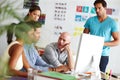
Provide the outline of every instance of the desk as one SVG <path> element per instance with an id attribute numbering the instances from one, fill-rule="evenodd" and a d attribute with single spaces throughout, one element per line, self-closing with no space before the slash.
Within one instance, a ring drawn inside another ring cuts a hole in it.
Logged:
<path id="1" fill-rule="evenodd" d="M 57 72 L 46 72 L 42 74 L 46 76 L 50 76 L 50 77 L 56 77 L 56 78 L 59 78 L 59 80 L 64 79 L 64 80 L 68 80 L 69 79 L 69 80 L 75 80 L 75 78 L 71 76 L 69 76 L 69 74 L 67 75 L 66 74 L 57 73 Z M 80 75 L 78 76 L 77 80 L 90 80 L 91 76 L 89 75 L 87 76 Z M 120 79 L 117 79 L 117 78 L 111 77 L 110 80 L 120 80 Z M 105 79 L 105 74 L 103 74 L 101 73 L 101 76 L 102 78 Z M 38 80 L 41 79 L 39 78 Z M 55 76 L 55 75 L 57 75 Z M 67 78 L 69 78 L 67 79 Z M 63 77 L 64 77 L 64 78 Z M 70 77 L 71 77 L 71 78 Z M 56 80 L 56 79 L 55 80 Z M 57 80 L 58 80 L 58 79 Z"/>
<path id="2" fill-rule="evenodd" d="M 13 76 L 15 77 L 8 77 L 0 78 L 0 80 L 27 80 L 27 78 L 21 77 L 17 77 Z M 76 80 L 90 80 L 90 76 L 78 76 L 80 77 Z M 110 80 L 120 80 L 120 79 L 119 79 L 112 77 L 111 76 Z M 101 77 L 104 78 L 105 78 L 105 74 L 101 73 Z M 59 79 L 53 79 L 56 80 L 61 80 Z M 66 80 L 67 80 L 67 79 L 66 78 Z"/>
<path id="3" fill-rule="evenodd" d="M 6 77 L 0 78 L 0 80 L 27 80 L 27 78 L 14 76 L 12 77 Z"/>
<path id="4" fill-rule="evenodd" d="M 86 76 L 79 76 L 81 77 L 77 80 L 82 80 L 82 79 L 86 80 L 90 80 L 90 76 L 84 77 Z M 105 79 L 105 74 L 103 73 L 101 73 L 101 77 L 102 79 L 100 80 Z M 117 78 L 111 77 L 110 80 L 120 80 L 119 78 Z"/>

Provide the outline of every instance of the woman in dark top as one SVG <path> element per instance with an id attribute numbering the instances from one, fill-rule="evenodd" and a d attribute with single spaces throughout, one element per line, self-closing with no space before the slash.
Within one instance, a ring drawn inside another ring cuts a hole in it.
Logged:
<path id="1" fill-rule="evenodd" d="M 38 21 L 39 17 L 40 17 L 41 11 L 40 7 L 36 5 L 32 5 L 29 10 L 28 14 L 25 16 L 24 20 L 25 22 L 34 21 Z M 7 30 L 7 42 L 9 45 L 12 41 L 14 31 L 15 25 L 15 23 L 12 23 Z"/>

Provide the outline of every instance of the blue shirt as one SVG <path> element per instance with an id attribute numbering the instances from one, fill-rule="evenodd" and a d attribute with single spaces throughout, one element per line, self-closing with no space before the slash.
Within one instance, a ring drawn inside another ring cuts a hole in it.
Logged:
<path id="1" fill-rule="evenodd" d="M 111 19 L 113 18 L 108 17 L 102 22 L 99 21 L 97 16 L 96 16 L 89 18 L 85 24 L 84 27 L 89 29 L 90 30 L 90 34 L 93 35 L 104 37 L 105 41 L 106 42 L 112 41 L 111 40 L 112 36 L 112 32 L 119 32 L 118 26 L 116 22 L 114 21 L 116 20 Z M 111 47 L 105 46 L 103 47 L 102 56 L 109 56 L 110 48 Z"/>
<path id="2" fill-rule="evenodd" d="M 30 66 L 38 70 L 43 71 L 48 71 L 48 68 L 53 66 L 47 64 L 39 55 L 33 44 L 29 45 L 27 44 L 25 45 L 24 46 L 24 52 L 29 64 L 30 64 Z"/>

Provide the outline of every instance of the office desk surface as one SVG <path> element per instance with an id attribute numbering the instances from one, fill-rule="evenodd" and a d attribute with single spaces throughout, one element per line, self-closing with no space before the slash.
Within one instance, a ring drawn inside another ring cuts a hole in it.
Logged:
<path id="1" fill-rule="evenodd" d="M 0 78 L 0 80 L 27 80 L 27 78 L 22 77 L 18 77 L 12 76 L 14 77 L 8 77 Z"/>
<path id="2" fill-rule="evenodd" d="M 13 76 L 15 77 L 10 77 L 0 78 L 0 80 L 27 80 L 27 78 L 21 77 L 17 77 Z M 78 76 L 80 77 L 76 80 L 90 80 L 90 76 L 84 77 L 86 76 Z M 112 77 L 111 76 L 110 80 L 120 80 L 120 79 L 119 79 Z M 100 77 L 105 78 L 105 75 L 103 74 L 100 75 L 102 76 Z M 66 80 L 67 80 L 67 79 L 66 78 Z"/>

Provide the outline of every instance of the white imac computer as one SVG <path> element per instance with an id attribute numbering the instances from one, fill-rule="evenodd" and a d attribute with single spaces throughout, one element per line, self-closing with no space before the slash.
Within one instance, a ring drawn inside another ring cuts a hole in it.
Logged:
<path id="1" fill-rule="evenodd" d="M 80 73 L 89 72 L 89 70 L 92 68 L 90 67 L 98 68 L 99 66 L 101 55 L 102 50 L 104 42 L 104 38 L 102 37 L 92 35 L 83 33 L 84 34 L 81 34 L 80 40 L 77 53 L 75 61 L 75 71 Z"/>

